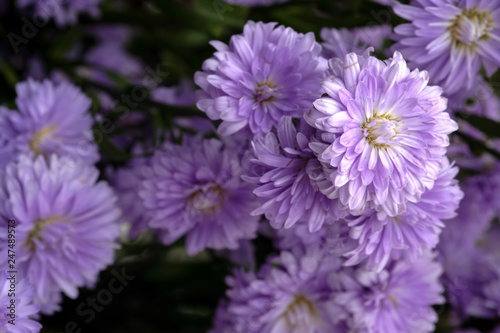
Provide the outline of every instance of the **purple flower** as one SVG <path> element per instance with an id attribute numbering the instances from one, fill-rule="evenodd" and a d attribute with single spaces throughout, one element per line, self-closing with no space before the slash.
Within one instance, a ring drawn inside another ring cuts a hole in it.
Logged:
<path id="1" fill-rule="evenodd" d="M 53 18 L 58 26 L 73 25 L 77 23 L 77 18 L 78 14 L 83 13 L 96 17 L 100 14 L 99 5 L 102 0 L 67 0 L 63 1 L 45 0 L 17 0 L 17 6 L 20 8 L 24 8 L 30 6 L 34 6 L 34 12 L 39 17 L 47 19 Z"/>
<path id="2" fill-rule="evenodd" d="M 20 274 L 15 274 L 15 296 L 12 295 L 11 286 L 11 274 L 8 274 L 4 271 L 0 271 L 0 332 L 13 333 L 38 333 L 42 327 L 39 323 L 31 319 L 39 313 L 39 306 L 32 304 L 34 293 L 34 288 L 28 284 L 26 280 Z M 11 314 L 9 307 L 14 300 L 15 315 Z"/>
<path id="3" fill-rule="evenodd" d="M 52 155 L 48 161 L 40 157 L 34 160 L 24 156 L 0 170 L 0 218 L 4 221 L 11 219 L 16 220 L 16 265 L 18 270 L 25 273 L 27 281 L 35 287 L 34 303 L 39 305 L 42 313 L 51 314 L 58 309 L 62 291 L 71 298 L 77 298 L 79 287 L 92 287 L 96 281 L 98 273 L 113 261 L 120 229 L 118 222 L 121 213 L 116 204 L 116 197 L 109 186 L 104 182 L 97 182 L 98 170 L 93 167 L 75 163 L 66 157 L 59 157 Z M 0 233 L 0 264 L 6 265 L 7 251 L 6 233 Z"/>
<path id="4" fill-rule="evenodd" d="M 361 216 L 352 218 L 348 223 L 350 230 L 350 236 L 358 241 L 358 247 L 344 254 L 349 258 L 345 265 L 355 265 L 367 258 L 366 267 L 370 269 L 382 270 L 391 257 L 396 258 L 405 257 L 411 262 L 415 261 L 426 249 L 432 249 L 437 245 L 440 232 L 444 225 L 443 220 L 453 218 L 456 214 L 455 212 L 463 195 L 455 178 L 459 168 L 452 166 L 445 156 L 442 162 L 441 169 L 432 189 L 425 190 L 420 201 L 416 203 L 408 202 L 406 211 L 394 217 L 368 209 Z"/>
<path id="5" fill-rule="evenodd" d="M 311 107 L 311 103 L 320 95 L 320 82 L 326 68 L 325 60 L 320 57 L 321 47 L 315 40 L 314 33 L 300 34 L 289 28 L 282 26 L 275 27 L 277 23 L 266 23 L 249 21 L 244 28 L 243 34 L 232 36 L 229 45 L 216 41 L 211 43 L 217 50 L 214 56 L 203 63 L 203 72 L 195 73 L 195 83 L 202 88 L 197 94 L 197 106 L 212 120 L 223 120 L 217 131 L 222 135 L 230 135 L 248 126 L 253 133 L 268 133 L 283 115 L 301 117 L 304 111 Z"/>
<path id="6" fill-rule="evenodd" d="M 360 214 L 368 207 L 383 211 L 390 216 L 396 216 L 405 210 L 407 201 L 418 202 L 423 192 L 432 185 L 439 171 L 439 164 L 449 143 L 448 134 L 457 129 L 457 125 L 446 112 L 446 99 L 441 97 L 441 88 L 427 85 L 428 79 L 427 72 L 409 71 L 400 53 L 396 52 L 393 58 L 383 62 L 369 55 L 369 49 L 364 55 L 348 54 L 343 61 L 339 59 L 330 59 L 331 76 L 324 80 L 323 88 L 328 95 L 313 102 L 315 107 L 304 115 L 307 122 L 318 129 L 327 133 L 321 136 L 327 144 L 322 152 L 317 152 L 320 161 L 329 164 L 333 167 L 330 178 L 338 189 L 338 196 L 342 204 L 354 214 Z"/>
<path id="7" fill-rule="evenodd" d="M 394 11 L 400 16 L 412 22 L 396 26 L 395 31 L 395 38 L 398 42 L 392 48 L 401 52 L 410 62 L 411 66 L 418 67 L 429 71 L 432 83 L 442 86 L 446 94 L 452 94 L 464 89 L 470 90 L 475 85 L 478 72 L 483 64 L 489 77 L 500 67 L 500 59 L 498 55 L 500 51 L 500 3 L 496 1 L 472 0 L 468 1 L 444 0 L 429 1 L 425 0 L 412 0 L 411 5 L 395 4 Z"/>
<path id="8" fill-rule="evenodd" d="M 339 219 L 342 215 L 339 209 L 338 200 L 328 199 L 319 189 L 323 187 L 331 186 L 331 182 L 326 178 L 320 163 L 309 147 L 309 141 L 316 131 L 302 121 L 296 129 L 291 117 L 285 116 L 280 119 L 277 129 L 277 135 L 270 133 L 264 136 L 256 136 L 251 143 L 251 148 L 248 155 L 247 176 L 243 179 L 258 186 L 253 192 L 262 199 L 262 205 L 252 213 L 256 215 L 264 214 L 274 228 L 289 228 L 299 221 L 308 221 L 310 233 L 319 230 L 325 222 L 331 223 Z"/>
<path id="9" fill-rule="evenodd" d="M 87 97 L 74 85 L 67 83 L 54 84 L 47 80 L 40 82 L 29 79 L 16 85 L 17 97 L 16 102 L 20 112 L 12 111 L 0 106 L 0 167 L 4 166 L 22 154 L 27 154 L 34 157 L 41 155 L 47 157 L 51 154 L 63 155 L 87 164 L 94 164 L 99 158 L 97 146 L 93 141 L 93 134 L 91 130 L 93 121 L 89 111 L 91 100 Z"/>
<path id="10" fill-rule="evenodd" d="M 406 261 L 392 261 L 384 270 L 379 273 L 367 270 L 361 267 L 351 273 L 347 271 L 336 279 L 341 280 L 342 291 L 336 294 L 335 300 L 339 305 L 344 307 L 350 312 L 351 316 L 348 320 L 349 326 L 353 332 L 371 333 L 402 332 L 421 333 L 429 333 L 434 331 L 434 325 L 438 318 L 432 307 L 433 304 L 442 304 L 445 300 L 441 295 L 443 288 L 439 282 L 439 277 L 442 272 L 441 266 L 433 260 L 433 255 L 426 253 L 413 263 Z"/>
<path id="11" fill-rule="evenodd" d="M 185 137 L 182 146 L 167 142 L 162 149 L 156 152 L 151 163 L 151 173 L 142 183 L 142 188 L 139 193 L 149 214 L 150 227 L 161 231 L 160 237 L 164 244 L 170 244 L 187 234 L 186 245 L 189 254 L 194 254 L 206 248 L 221 249 L 238 249 L 240 239 L 250 239 L 255 237 L 259 218 L 249 215 L 255 209 L 257 202 L 250 186 L 240 179 L 242 171 L 239 158 L 234 150 L 224 148 L 221 142 L 215 139 L 207 140 Z"/>
<path id="12" fill-rule="evenodd" d="M 340 268 L 340 260 L 332 256 L 328 256 L 321 252 L 312 252 L 297 256 L 289 252 L 283 252 L 262 267 L 257 275 L 240 271 L 236 271 L 233 277 L 228 278 L 227 282 L 231 289 L 227 291 L 228 301 L 222 303 L 215 321 L 215 327 L 210 333 L 323 333 L 340 331 L 335 321 L 339 310 L 331 300 L 332 289 L 328 286 L 329 275 Z"/>
<path id="13" fill-rule="evenodd" d="M 364 52 L 368 47 L 372 46 L 377 50 L 382 50 L 384 39 L 388 38 L 392 30 L 391 26 L 387 25 L 377 25 L 379 26 L 374 26 L 352 29 L 348 29 L 344 28 L 340 29 L 328 28 L 323 28 L 321 31 L 321 38 L 325 41 L 322 45 L 324 58 L 333 58 L 331 57 L 344 58 L 349 53 L 353 52 L 359 54 Z"/>

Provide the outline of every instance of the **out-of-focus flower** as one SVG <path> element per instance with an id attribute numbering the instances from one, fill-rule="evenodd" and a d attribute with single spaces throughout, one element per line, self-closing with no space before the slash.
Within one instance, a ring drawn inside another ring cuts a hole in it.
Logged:
<path id="1" fill-rule="evenodd" d="M 139 193 L 149 214 L 151 227 L 160 231 L 161 240 L 166 244 L 170 244 L 187 234 L 186 244 L 188 253 L 194 254 L 206 248 L 221 249 L 238 249 L 240 239 L 250 239 L 255 237 L 259 218 L 249 215 L 256 208 L 257 198 L 253 195 L 251 186 L 241 180 L 242 169 L 236 151 L 224 147 L 220 141 L 214 139 L 204 140 L 197 138 L 185 137 L 182 146 L 167 142 L 163 148 L 156 152 L 151 162 L 151 173 L 142 183 L 142 188 Z"/>
<path id="2" fill-rule="evenodd" d="M 323 49 L 323 55 L 327 58 L 337 57 L 338 58 L 344 58 L 347 54 L 352 52 L 360 54 L 364 52 L 369 46 L 374 47 L 375 50 L 381 50 L 385 39 L 388 38 L 392 30 L 392 27 L 388 25 L 379 25 L 353 29 L 348 29 L 344 28 L 340 29 L 330 28 L 323 28 L 321 31 L 321 38 L 325 41 L 322 43 Z"/>
<path id="3" fill-rule="evenodd" d="M 327 95 L 314 101 L 314 107 L 303 116 L 309 124 L 318 129 L 327 133 L 321 136 L 326 145 L 323 151 L 316 151 L 320 161 L 329 164 L 333 167 L 330 176 L 338 191 L 332 193 L 329 197 L 339 196 L 341 202 L 352 214 L 360 214 L 367 208 L 373 208 L 390 216 L 396 216 L 405 211 L 407 201 L 418 202 L 423 192 L 432 186 L 439 173 L 441 159 L 449 143 L 448 135 L 457 129 L 457 125 L 445 111 L 447 100 L 441 96 L 441 88 L 428 85 L 428 73 L 415 70 L 410 72 L 400 53 L 395 52 L 393 58 L 383 62 L 369 55 L 369 49 L 364 55 L 348 54 L 343 61 L 339 59 L 330 59 L 331 76 L 323 80 L 323 88 Z"/>
<path id="4" fill-rule="evenodd" d="M 19 112 L 0 107 L 0 167 L 5 165 L 22 154 L 36 157 L 40 155 L 47 157 L 51 154 L 66 156 L 86 164 L 94 164 L 99 158 L 97 146 L 93 141 L 93 134 L 91 130 L 93 121 L 89 111 L 91 100 L 82 93 L 80 89 L 69 83 L 61 83 L 57 85 L 47 80 L 40 82 L 29 79 L 16 85 L 17 97 L 16 101 Z"/>
<path id="5" fill-rule="evenodd" d="M 269 133 L 283 115 L 301 117 L 304 111 L 311 107 L 313 101 L 320 96 L 320 82 L 326 68 L 325 60 L 320 57 L 321 47 L 315 40 L 313 33 L 301 34 L 283 26 L 276 27 L 276 23 L 266 23 L 249 21 L 245 26 L 242 35 L 236 35 L 231 38 L 229 45 L 216 41 L 211 43 L 217 50 L 214 56 L 203 63 L 203 72 L 195 73 L 195 83 L 203 89 L 197 92 L 197 105 L 211 120 L 222 119 L 218 130 L 221 135 L 229 135 L 247 127 L 254 133 Z"/>
<path id="6" fill-rule="evenodd" d="M 478 73 L 482 65 L 486 70 L 487 75 L 491 76 L 500 66 L 500 17 L 499 13 L 500 3 L 496 1 L 473 0 L 469 1 L 441 0 L 437 1 L 413 0 L 410 5 L 394 4 L 394 11 L 400 16 L 412 22 L 396 26 L 395 31 L 395 38 L 398 42 L 392 48 L 401 52 L 410 62 L 410 66 L 426 69 L 430 74 L 431 82 L 441 86 L 446 94 L 452 94 L 464 89 L 469 90 L 475 86 Z"/>
<path id="7" fill-rule="evenodd" d="M 45 314 L 51 314 L 58 309 L 62 291 L 71 298 L 77 298 L 79 287 L 92 287 L 97 279 L 99 271 L 113 262 L 115 250 L 118 246 L 117 239 L 121 233 L 118 221 L 121 213 L 116 204 L 116 197 L 109 186 L 104 182 L 97 182 L 98 170 L 93 167 L 76 163 L 68 158 L 52 155 L 48 161 L 40 157 L 34 160 L 24 156 L 0 170 L 0 218 L 5 221 L 13 218 L 16 222 L 16 265 L 18 270 L 24 272 L 27 280 L 35 289 L 34 303 L 40 306 L 40 311 Z M 7 255 L 7 235 L 3 232 L 0 236 L 0 264 L 5 268 Z"/>
<path id="8" fill-rule="evenodd" d="M 274 228 L 289 228 L 299 221 L 308 221 L 310 233 L 319 230 L 325 222 L 331 223 L 339 219 L 343 214 L 339 208 L 338 200 L 330 199 L 321 192 L 319 188 L 332 185 L 329 179 L 325 177 L 321 164 L 309 147 L 310 138 L 315 135 L 315 130 L 302 120 L 297 129 L 291 117 L 285 116 L 280 119 L 277 129 L 277 135 L 270 133 L 264 136 L 256 136 L 251 143 L 251 148 L 248 155 L 247 174 L 243 179 L 258 186 L 253 192 L 262 199 L 262 205 L 252 213 L 257 215 L 264 214 Z"/>
<path id="9" fill-rule="evenodd" d="M 344 291 L 336 294 L 335 301 L 352 315 L 347 321 L 353 332 L 374 333 L 399 332 L 429 333 L 434 331 L 434 325 L 437 321 L 438 317 L 431 305 L 444 303 L 442 295 L 443 288 L 439 281 L 443 268 L 433 260 L 434 256 L 427 252 L 412 263 L 404 260 L 396 261 L 391 261 L 385 269 L 379 273 L 364 270 L 361 266 L 353 272 L 345 271 L 342 276 L 336 277 Z"/>
<path id="10" fill-rule="evenodd" d="M 257 275 L 237 270 L 234 275 L 226 280 L 230 288 L 227 292 L 228 301 L 222 303 L 215 320 L 214 327 L 211 333 L 323 333 L 340 331 L 336 322 L 339 312 L 331 300 L 332 289 L 328 286 L 329 275 L 340 268 L 340 260 L 321 251 L 317 252 L 312 251 L 301 256 L 297 256 L 289 252 L 283 252 L 262 267 Z"/>
<path id="11" fill-rule="evenodd" d="M 0 304 L 3 304 L 0 308 L 0 332 L 13 333 L 38 333 L 42 327 L 39 323 L 32 319 L 39 311 L 39 306 L 32 304 L 34 293 L 34 288 L 19 274 L 14 274 L 14 279 L 9 279 L 13 276 L 4 271 L 0 271 Z M 15 285 L 14 289 L 11 284 Z"/>
<path id="12" fill-rule="evenodd" d="M 451 165 L 446 157 L 442 161 L 441 169 L 432 189 L 428 189 L 423 193 L 420 201 L 416 203 L 408 202 L 406 211 L 394 217 L 388 216 L 369 209 L 358 217 L 354 217 L 348 223 L 350 230 L 350 236 L 358 241 L 358 247 L 344 254 L 350 258 L 345 265 L 355 265 L 367 258 L 366 267 L 370 269 L 382 270 L 391 257 L 412 262 L 416 260 L 424 251 L 432 249 L 438 244 L 439 235 L 444 225 L 442 221 L 454 217 L 463 194 L 455 177 L 458 172 L 458 168 Z"/>
<path id="13" fill-rule="evenodd" d="M 77 23 L 79 14 L 84 13 L 88 14 L 96 18 L 100 14 L 99 5 L 102 0 L 68 0 L 64 1 L 42 0 L 17 0 L 17 6 L 20 8 L 25 8 L 30 6 L 34 6 L 34 12 L 42 17 L 48 19 L 53 18 L 58 26 L 73 25 Z"/>

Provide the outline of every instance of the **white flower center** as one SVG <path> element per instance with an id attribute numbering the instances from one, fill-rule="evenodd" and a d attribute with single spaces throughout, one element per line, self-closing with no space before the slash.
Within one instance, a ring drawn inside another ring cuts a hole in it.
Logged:
<path id="1" fill-rule="evenodd" d="M 29 142 L 29 146 L 32 152 L 37 156 L 43 153 L 43 152 L 40 146 L 44 139 L 45 139 L 50 136 L 56 131 L 57 127 L 53 125 L 48 126 L 42 128 L 42 129 L 34 134 L 32 138 Z"/>
<path id="2" fill-rule="evenodd" d="M 286 324 L 289 329 L 301 328 L 310 327 L 311 323 L 319 321 L 319 315 L 318 311 L 312 302 L 306 297 L 303 295 L 299 294 L 294 297 L 294 299 L 287 307 L 281 316 L 285 321 Z"/>
<path id="3" fill-rule="evenodd" d="M 463 10 L 461 14 L 454 19 L 449 29 L 454 46 L 458 48 L 464 48 L 470 51 L 474 51 L 479 41 L 488 39 L 493 26 L 493 21 L 490 14 L 484 11 L 480 11 L 475 8 L 467 10 Z"/>
<path id="4" fill-rule="evenodd" d="M 225 199 L 225 191 L 221 187 L 221 186 L 215 183 L 210 183 L 195 191 L 188 197 L 188 204 L 191 209 L 198 213 L 200 213 L 203 215 L 213 214 L 223 203 Z"/>
<path id="5" fill-rule="evenodd" d="M 363 134 L 369 143 L 374 146 L 380 148 L 388 146 L 393 139 L 397 136 L 399 123 L 392 119 L 385 117 L 375 117 L 368 120 L 362 125 Z"/>

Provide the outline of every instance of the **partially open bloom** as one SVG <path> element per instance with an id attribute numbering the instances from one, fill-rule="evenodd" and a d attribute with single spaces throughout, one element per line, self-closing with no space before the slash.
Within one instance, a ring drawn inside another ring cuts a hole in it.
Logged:
<path id="1" fill-rule="evenodd" d="M 332 183 L 325 176 L 321 164 L 309 147 L 310 138 L 315 135 L 315 130 L 302 121 L 296 129 L 291 118 L 286 116 L 281 118 L 277 127 L 277 135 L 270 133 L 264 136 L 256 136 L 251 143 L 251 148 L 248 155 L 247 175 L 244 179 L 257 185 L 254 193 L 262 199 L 262 205 L 252 213 L 259 215 L 264 214 L 274 228 L 289 228 L 299 221 L 306 221 L 309 225 L 309 231 L 314 232 L 321 228 L 324 222 L 332 223 L 342 215 L 339 208 L 338 200 L 328 198 L 319 189 Z"/>
<path id="2" fill-rule="evenodd" d="M 94 164 L 99 158 L 97 146 L 93 141 L 93 134 L 91 130 L 93 121 L 89 111 L 91 100 L 86 96 L 74 85 L 64 82 L 57 85 L 48 80 L 40 82 L 30 79 L 16 85 L 17 97 L 16 102 L 19 112 L 0 107 L 0 168 L 23 154 L 35 157 L 41 155 L 47 157 L 51 154 L 66 156 L 86 164 Z"/>
<path id="3" fill-rule="evenodd" d="M 457 129 L 457 125 L 445 111 L 447 100 L 441 96 L 442 90 L 438 87 L 428 85 L 428 72 L 416 70 L 410 72 L 400 53 L 395 52 L 393 58 L 383 62 L 369 55 L 369 49 L 364 55 L 348 54 L 343 61 L 339 59 L 329 60 L 332 75 L 323 81 L 323 88 L 327 95 L 315 101 L 314 106 L 304 117 L 309 124 L 329 134 L 321 136 L 329 146 L 317 156 L 321 162 L 330 164 L 333 169 L 330 176 L 332 181 L 338 188 L 338 195 L 342 204 L 354 214 L 361 214 L 368 206 L 391 216 L 395 216 L 405 211 L 407 201 L 418 202 L 422 194 L 427 188 L 431 188 L 439 172 L 439 165 L 449 143 L 448 134 Z"/>
<path id="4" fill-rule="evenodd" d="M 336 321 L 337 310 L 331 299 L 332 290 L 328 283 L 330 274 L 340 268 L 340 260 L 332 256 L 328 256 L 321 252 L 309 253 L 298 256 L 288 252 L 282 252 L 279 256 L 270 261 L 262 267 L 257 275 L 240 271 L 236 271 L 233 277 L 228 278 L 227 282 L 231 289 L 227 291 L 228 302 L 222 304 L 215 321 L 215 328 L 210 332 L 219 333 L 316 333 L 339 332 Z"/>
<path id="5" fill-rule="evenodd" d="M 499 1 L 473 0 L 469 1 L 443 0 L 434 1 L 420 0 L 412 0 L 411 5 L 395 4 L 394 11 L 400 16 L 411 22 L 400 25 L 395 28 L 397 43 L 393 46 L 393 50 L 398 50 L 410 61 L 410 65 L 419 68 L 425 68 L 430 74 L 432 83 L 440 85 L 446 94 L 452 94 L 462 89 L 470 89 L 475 86 L 477 74 L 483 64 L 489 77 L 500 67 L 500 16 L 499 12 L 500 6 Z"/>
<path id="6" fill-rule="evenodd" d="M 351 273 L 346 271 L 343 276 L 336 278 L 341 281 L 342 290 L 335 297 L 336 302 L 347 309 L 352 314 L 348 324 L 353 332 L 374 333 L 402 332 L 423 333 L 430 333 L 434 330 L 438 317 L 431 305 L 444 303 L 442 295 L 443 288 L 439 281 L 442 271 L 442 267 L 434 261 L 434 255 L 427 252 L 415 262 L 402 261 L 391 261 L 387 268 L 379 273 L 365 270 L 361 266 Z"/>
<path id="7" fill-rule="evenodd" d="M 106 182 L 97 182 L 98 170 L 93 167 L 71 162 L 68 158 L 52 155 L 48 161 L 41 157 L 34 160 L 24 156 L 0 170 L 0 218 L 5 221 L 13 218 L 16 222 L 16 265 L 18 270 L 24 272 L 27 280 L 35 289 L 34 303 L 40 305 L 40 311 L 45 314 L 51 314 L 58 309 L 62 291 L 70 298 L 77 298 L 79 287 L 92 287 L 96 281 L 100 271 L 113 262 L 115 250 L 118 246 L 117 239 L 120 233 L 118 221 L 121 213 L 116 204 L 116 197 Z M 0 265 L 6 265 L 7 249 L 6 233 L 0 233 Z"/>
<path id="8" fill-rule="evenodd" d="M 231 38 L 229 45 L 216 41 L 211 43 L 217 50 L 213 57 L 203 62 L 203 72 L 195 73 L 195 83 L 203 89 L 197 92 L 197 105 L 211 120 L 222 119 L 218 130 L 221 135 L 229 135 L 247 127 L 254 133 L 268 133 L 283 115 L 301 117 L 303 113 L 320 94 L 320 82 L 326 68 L 325 60 L 320 57 L 321 47 L 315 40 L 313 33 L 301 34 L 283 26 L 276 27 L 276 23 L 266 23 L 249 21 L 245 26 L 242 35 L 236 35 Z"/>
<path id="9" fill-rule="evenodd" d="M 34 288 L 19 274 L 14 274 L 14 279 L 9 279 L 13 276 L 4 271 L 0 271 L 0 332 L 13 333 L 38 333 L 42 326 L 32 318 L 37 315 L 39 311 L 39 306 L 32 304 L 34 293 Z M 16 287 L 11 287 L 12 282 Z M 12 314 L 10 309 L 13 309 Z"/>
<path id="10" fill-rule="evenodd" d="M 161 239 L 165 244 L 170 244 L 187 234 L 186 245 L 189 254 L 194 254 L 206 248 L 219 249 L 237 249 L 241 239 L 250 239 L 255 237 L 258 224 L 258 217 L 251 216 L 250 212 L 256 208 L 257 202 L 250 185 L 241 180 L 242 169 L 236 151 L 224 147 L 220 141 L 214 139 L 208 140 L 197 138 L 185 137 L 182 146 L 167 142 L 163 148 L 156 152 L 151 162 L 151 172 L 142 182 L 142 187 L 139 193 L 147 210 L 150 221 L 149 225 L 153 228 L 159 230 Z"/>

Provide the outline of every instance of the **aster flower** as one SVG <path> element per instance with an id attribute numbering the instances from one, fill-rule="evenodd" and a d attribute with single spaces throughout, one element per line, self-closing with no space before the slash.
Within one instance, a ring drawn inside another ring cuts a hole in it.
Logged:
<path id="1" fill-rule="evenodd" d="M 17 223 L 16 230 L 16 265 L 19 271 L 24 271 L 27 281 L 35 287 L 34 303 L 39 305 L 42 313 L 51 314 L 58 309 L 62 291 L 71 298 L 77 298 L 79 287 L 92 287 L 96 281 L 98 272 L 114 261 L 114 251 L 118 246 L 117 239 L 121 233 L 118 221 L 121 213 L 116 204 L 116 198 L 111 189 L 105 182 L 97 182 L 98 170 L 93 167 L 74 163 L 66 157 L 59 157 L 52 155 L 48 161 L 40 157 L 34 160 L 24 156 L 0 170 L 0 216 L 2 220 L 14 219 Z M 6 234 L 2 233 L 0 237 L 0 264 L 4 265 L 7 257 Z"/>
<path id="2" fill-rule="evenodd" d="M 405 211 L 406 201 L 418 202 L 426 188 L 431 188 L 439 170 L 439 165 L 449 143 L 447 135 L 457 129 L 457 125 L 446 112 L 446 99 L 442 97 L 440 87 L 427 86 L 428 74 L 417 70 L 410 72 L 401 54 L 395 52 L 393 58 L 383 62 L 369 55 L 370 48 L 364 55 L 348 54 L 343 61 L 339 59 L 329 60 L 332 75 L 323 81 L 323 88 L 328 95 L 316 100 L 313 108 L 303 116 L 309 124 L 328 134 L 322 136 L 325 143 L 329 145 L 323 152 L 317 152 L 319 161 L 330 164 L 333 168 L 330 177 L 339 191 L 332 195 L 338 195 L 342 204 L 354 214 L 361 214 L 368 206 L 383 211 L 390 216 L 395 216 Z"/>
<path id="3" fill-rule="evenodd" d="M 449 163 L 448 159 L 444 157 L 442 163 L 441 169 L 432 189 L 425 191 L 422 196 L 420 201 L 416 203 L 408 203 L 406 211 L 394 217 L 368 209 L 361 216 L 352 218 L 348 223 L 350 229 L 350 236 L 358 241 L 358 247 L 344 254 L 349 258 L 345 265 L 355 265 L 367 258 L 366 267 L 370 269 L 382 270 L 391 257 L 396 258 L 404 257 L 414 261 L 427 249 L 432 249 L 437 245 L 439 236 L 444 225 L 442 221 L 454 217 L 463 194 L 458 186 L 458 181 L 454 178 L 458 172 L 458 168 Z"/>
<path id="4" fill-rule="evenodd" d="M 74 85 L 67 83 L 54 84 L 47 80 L 40 82 L 29 79 L 16 85 L 17 97 L 16 102 L 20 112 L 16 112 L 0 106 L 0 167 L 2 167 L 22 154 L 27 154 L 34 157 L 41 155 L 47 157 L 51 154 L 63 155 L 87 164 L 94 164 L 99 158 L 97 146 L 93 141 L 93 135 L 91 129 L 93 121 L 88 110 L 92 101 L 87 97 Z"/>
<path id="5" fill-rule="evenodd" d="M 296 256 L 289 252 L 282 252 L 279 257 L 274 258 L 261 268 L 257 275 L 237 270 L 234 275 L 226 280 L 231 289 L 227 291 L 228 302 L 221 304 L 222 308 L 218 310 L 218 315 L 215 320 L 215 327 L 210 333 L 320 333 L 340 331 L 335 321 L 339 311 L 330 300 L 332 291 L 328 284 L 328 279 L 331 273 L 340 267 L 340 259 L 317 252 L 313 254 L 307 253 L 302 256 Z"/>
<path id="6" fill-rule="evenodd" d="M 206 248 L 221 249 L 237 249 L 241 239 L 251 239 L 255 236 L 258 225 L 258 217 L 251 216 L 250 212 L 255 209 L 257 203 L 250 186 L 240 179 L 242 170 L 239 159 L 235 151 L 224 147 L 220 141 L 214 139 L 204 140 L 197 138 L 185 137 L 182 146 L 167 142 L 162 149 L 156 152 L 151 162 L 152 168 L 151 174 L 142 183 L 142 188 L 139 193 L 149 213 L 151 227 L 160 230 L 161 241 L 168 245 L 187 234 L 186 244 L 188 253 L 194 254 Z"/>
<path id="7" fill-rule="evenodd" d="M 498 13 L 500 5 L 497 1 L 474 0 L 470 1 L 441 0 L 437 1 L 413 0 L 410 5 L 394 4 L 394 11 L 400 16 L 412 22 L 396 26 L 395 31 L 395 38 L 398 42 L 393 46 L 393 50 L 398 50 L 410 61 L 410 65 L 428 70 L 431 76 L 431 82 L 441 86 L 448 95 L 463 89 L 470 89 L 474 87 L 477 75 L 482 65 L 486 70 L 488 76 L 492 75 L 500 66 L 500 17 Z"/>
<path id="8" fill-rule="evenodd" d="M 382 50 L 384 40 L 391 34 L 392 28 L 390 25 L 378 25 L 376 26 L 372 26 L 353 29 L 348 29 L 344 28 L 340 29 L 330 28 L 323 28 L 320 33 L 321 37 L 324 41 L 322 44 L 323 48 L 323 55 L 328 59 L 333 57 L 344 58 L 347 54 L 352 52 L 357 53 L 363 53 L 368 47 L 372 46 L 376 50 Z"/>
<path id="9" fill-rule="evenodd" d="M 433 255 L 426 253 L 412 263 L 403 260 L 393 261 L 380 273 L 365 270 L 361 267 L 352 273 L 344 272 L 344 277 L 339 277 L 343 290 L 336 294 L 335 301 L 340 305 L 344 307 L 351 313 L 351 317 L 348 321 L 351 329 L 356 332 L 371 333 L 401 332 L 424 333 L 434 332 L 434 325 L 437 321 L 438 317 L 431 305 L 441 304 L 445 301 L 441 294 L 444 289 L 439 282 L 439 277 L 442 272 L 441 266 L 433 260 Z"/>
<path id="10" fill-rule="evenodd" d="M 274 228 L 289 228 L 299 221 L 308 221 L 310 231 L 314 232 L 320 229 L 325 222 L 331 223 L 340 218 L 342 214 L 339 209 L 338 200 L 330 199 L 321 192 L 319 188 L 332 185 L 325 176 L 320 163 L 309 147 L 309 141 L 315 133 L 314 129 L 302 121 L 296 129 L 291 117 L 286 116 L 281 118 L 277 127 L 277 135 L 270 133 L 264 136 L 256 136 L 250 144 L 251 148 L 248 155 L 247 175 L 243 179 L 258 186 L 253 192 L 262 199 L 262 205 L 251 214 L 257 215 L 264 214 Z"/>
<path id="11" fill-rule="evenodd" d="M 321 47 L 315 40 L 313 33 L 301 34 L 283 26 L 276 27 L 276 23 L 266 23 L 249 21 L 245 26 L 242 35 L 232 36 L 229 45 L 216 41 L 211 43 L 217 50 L 214 56 L 203 63 L 203 72 L 195 73 L 195 83 L 203 89 L 197 92 L 197 106 L 212 120 L 223 120 L 217 131 L 222 135 L 229 135 L 247 127 L 254 133 L 267 133 L 276 125 L 281 117 L 285 115 L 296 117 L 301 117 L 303 113 L 320 94 L 320 81 L 326 68 L 325 60 L 320 57 Z"/>
<path id="12" fill-rule="evenodd" d="M 73 25 L 77 22 L 79 13 L 86 13 L 96 18 L 100 13 L 99 6 L 102 0 L 68 0 L 64 1 L 42 0 L 17 0 L 17 6 L 20 8 L 25 8 L 33 5 L 35 13 L 47 19 L 53 18 L 58 26 Z"/>
<path id="13" fill-rule="evenodd" d="M 9 297 L 11 286 L 10 274 L 0 270 L 0 304 L 3 304 L 0 308 L 0 332 L 13 333 L 38 333 L 42 327 L 39 323 L 32 319 L 39 311 L 39 307 L 32 304 L 32 301 L 34 293 L 34 288 L 28 284 L 24 278 L 20 275 L 16 273 L 15 296 Z M 10 317 L 10 309 L 7 308 L 11 305 L 11 300 L 15 300 L 15 318 Z M 13 320 L 14 325 L 8 322 Z"/>

